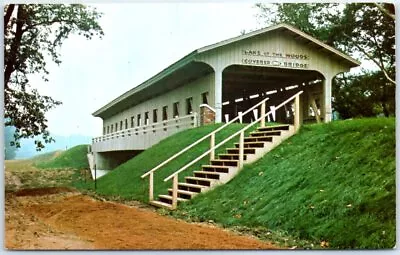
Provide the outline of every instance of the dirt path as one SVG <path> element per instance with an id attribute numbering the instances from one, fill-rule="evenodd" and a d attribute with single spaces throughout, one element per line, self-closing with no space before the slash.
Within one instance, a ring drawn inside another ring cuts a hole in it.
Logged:
<path id="1" fill-rule="evenodd" d="M 139 208 L 115 203 L 98 201 L 73 191 L 63 188 L 41 188 L 20 190 L 16 192 L 10 192 L 6 194 L 5 245 L 7 249 L 270 249 L 277 248 L 272 245 L 246 236 L 241 236 L 212 226 L 197 224 L 192 224 L 162 216 L 148 209 Z"/>

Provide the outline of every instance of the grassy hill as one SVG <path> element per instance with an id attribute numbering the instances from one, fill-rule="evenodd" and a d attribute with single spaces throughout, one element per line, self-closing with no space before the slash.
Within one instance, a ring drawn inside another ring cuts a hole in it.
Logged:
<path id="1" fill-rule="evenodd" d="M 165 139 L 115 169 L 106 175 L 98 179 L 96 193 L 107 196 L 119 197 L 123 199 L 130 199 L 148 202 L 148 177 L 142 180 L 140 176 L 186 147 L 195 141 L 219 127 L 222 124 L 216 124 L 183 131 Z M 210 140 L 207 139 L 194 148 L 189 151 L 191 152 L 183 155 L 157 171 L 154 175 L 154 192 L 155 196 L 164 193 L 172 186 L 172 182 L 163 182 L 163 179 L 171 174 L 206 151 L 209 147 Z M 244 126 L 241 124 L 233 124 L 216 135 L 216 144 Z M 208 163 L 208 158 L 206 157 L 185 173 L 190 176 L 194 170 L 199 169 L 201 165 Z M 93 184 L 89 183 L 85 184 L 77 183 L 76 188 L 93 189 Z M 232 147 L 235 140 L 225 145 Z M 179 181 L 183 181 L 184 177 L 182 174 Z M 221 147 L 217 152 L 224 150 Z"/>
<path id="2" fill-rule="evenodd" d="M 36 164 L 40 163 L 38 162 L 43 162 L 52 160 L 53 159 L 63 151 L 57 150 L 59 151 L 54 151 L 43 153 L 40 154 L 29 159 L 29 160 L 34 162 Z"/>
<path id="3" fill-rule="evenodd" d="M 308 240 L 314 243 L 322 243 L 331 248 L 392 248 L 395 244 L 395 119 L 379 118 L 338 121 L 327 124 L 304 125 L 296 136 L 292 137 L 254 164 L 248 165 L 230 182 L 179 206 L 177 211 L 171 212 L 174 216 L 193 221 L 213 221 L 226 227 L 245 229 L 254 234 L 268 238 L 270 233 L 284 233 L 293 240 Z M 148 178 L 141 180 L 141 175 L 196 140 L 220 125 L 212 125 L 183 131 L 160 142 L 117 168 L 97 181 L 97 193 L 104 196 L 118 197 L 123 199 L 147 201 L 148 191 Z M 155 175 L 155 195 L 166 192 L 171 186 L 171 182 L 162 182 L 164 178 L 204 151 L 208 144 L 208 139 L 194 150 L 161 169 Z M 238 124 L 216 137 L 218 142 L 242 126 Z M 199 169 L 200 165 L 209 162 L 207 157 L 191 170 Z M 91 182 L 79 186 L 88 189 L 94 189 Z"/>
<path id="4" fill-rule="evenodd" d="M 285 231 L 295 238 L 311 240 L 318 242 L 328 242 L 330 247 L 337 248 L 392 248 L 395 244 L 395 130 L 395 119 L 380 118 L 340 121 L 324 124 L 303 126 L 299 134 L 289 139 L 257 162 L 244 168 L 238 176 L 229 183 L 197 197 L 191 201 L 179 206 L 179 210 L 173 213 L 176 216 L 197 221 L 212 220 L 225 226 L 240 226 L 256 230 L 261 227 L 271 230 Z"/>
<path id="5" fill-rule="evenodd" d="M 65 151 L 58 151 L 56 156 L 52 153 L 46 153 L 42 155 L 34 157 L 33 160 L 35 161 L 34 166 L 44 169 L 72 168 L 73 169 L 85 169 L 89 168 L 86 153 L 87 155 L 87 145 L 78 145 Z"/>

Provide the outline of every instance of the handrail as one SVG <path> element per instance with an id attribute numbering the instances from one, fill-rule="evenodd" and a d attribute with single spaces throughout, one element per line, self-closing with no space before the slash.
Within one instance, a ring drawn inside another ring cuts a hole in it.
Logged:
<path id="1" fill-rule="evenodd" d="M 216 149 L 223 145 L 225 143 L 241 133 L 245 131 L 257 123 L 262 119 L 266 117 L 273 112 L 271 110 L 263 116 L 259 117 L 259 118 L 242 129 L 238 131 L 221 142 L 213 148 L 212 148 L 205 152 L 194 160 L 164 179 L 164 183 L 170 179 L 176 175 L 177 175 L 188 168 L 211 152 L 211 151 Z M 294 99 L 299 95 L 303 93 L 303 91 L 300 91 L 291 97 L 280 104 L 276 107 L 275 106 L 275 110 L 277 110 L 289 102 Z"/>
<path id="2" fill-rule="evenodd" d="M 143 178 L 154 172 L 171 161 L 190 149 L 206 139 L 211 136 L 215 134 L 224 128 L 240 118 L 252 110 L 269 100 L 269 98 L 266 98 L 261 101 L 243 113 L 238 115 L 238 116 L 233 119 L 217 129 L 205 136 L 183 149 L 179 152 L 175 154 L 165 161 L 152 169 L 141 176 L 141 178 Z"/>
<path id="3" fill-rule="evenodd" d="M 112 137 L 116 136 L 123 135 L 126 133 L 144 131 L 151 131 L 157 128 L 154 127 L 157 126 L 161 126 L 161 130 L 164 126 L 165 128 L 164 124 L 172 122 L 180 121 L 188 118 L 192 118 L 196 116 L 196 112 L 192 114 L 183 116 L 183 117 L 176 118 L 165 120 L 155 123 L 133 127 L 127 129 L 119 130 L 115 132 L 92 138 L 92 140 L 96 140 L 98 139 Z M 146 129 L 149 128 L 151 129 Z"/>

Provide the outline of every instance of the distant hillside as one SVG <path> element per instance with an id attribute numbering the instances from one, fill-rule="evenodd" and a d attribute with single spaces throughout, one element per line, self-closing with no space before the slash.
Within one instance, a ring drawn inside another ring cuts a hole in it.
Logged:
<path id="1" fill-rule="evenodd" d="M 84 144 L 91 144 L 91 137 L 87 136 L 78 135 L 64 136 L 52 135 L 56 142 L 54 142 L 49 144 L 45 144 L 45 148 L 38 152 L 34 143 L 34 139 L 25 139 L 21 141 L 21 147 L 16 152 L 16 159 L 25 159 L 30 158 L 36 156 L 40 154 L 51 152 L 59 150 L 66 150 L 71 148 L 77 145 Z"/>
<path id="2" fill-rule="evenodd" d="M 87 144 L 82 144 L 69 149 L 60 153 L 53 154 L 53 156 L 47 160 L 38 161 L 35 165 L 37 167 L 47 169 L 67 168 L 80 169 L 84 169 L 89 167 L 88 162 L 86 155 L 87 151 Z"/>

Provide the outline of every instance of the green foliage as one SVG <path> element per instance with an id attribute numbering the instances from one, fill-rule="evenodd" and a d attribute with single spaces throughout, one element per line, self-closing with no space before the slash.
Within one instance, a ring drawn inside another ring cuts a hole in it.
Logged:
<path id="1" fill-rule="evenodd" d="M 377 116 L 382 113 L 386 116 L 394 115 L 395 67 L 395 29 L 394 18 L 389 14 L 394 14 L 394 6 L 390 4 L 379 5 L 371 3 L 353 3 L 349 4 L 325 3 L 284 3 L 280 4 L 256 4 L 260 11 L 258 17 L 270 25 L 283 22 L 290 24 L 330 45 L 339 49 L 355 57 L 371 61 L 379 68 L 378 72 L 369 73 L 364 71 L 359 77 L 355 76 L 336 77 L 332 89 L 335 100 L 332 104 L 342 118 Z"/>
<path id="2" fill-rule="evenodd" d="M 79 145 L 60 153 L 58 156 L 56 156 L 49 160 L 43 160 L 44 157 L 36 158 L 34 165 L 39 168 L 46 169 L 59 169 L 63 168 L 80 169 L 85 169 L 89 168 L 87 156 L 87 145 Z M 44 158 L 47 158 L 47 154 Z"/>
<path id="3" fill-rule="evenodd" d="M 262 228 L 275 232 L 283 231 L 290 234 L 294 239 L 306 239 L 315 243 L 328 242 L 330 248 L 392 248 L 395 244 L 395 210 L 396 206 L 395 163 L 395 122 L 393 118 L 377 118 L 340 121 L 324 124 L 318 124 L 303 126 L 298 135 L 292 137 L 258 161 L 245 167 L 232 181 L 206 193 L 201 194 L 189 202 L 180 204 L 177 211 L 173 212 L 174 216 L 201 221 L 212 220 L 216 223 L 231 227 L 235 226 L 249 228 L 257 232 L 257 229 Z"/>
<path id="4" fill-rule="evenodd" d="M 197 140 L 219 127 L 222 124 L 215 124 L 187 130 L 178 133 L 165 139 L 116 168 L 106 175 L 97 180 L 97 193 L 103 195 L 148 202 L 148 185 L 149 181 L 148 177 L 141 179 L 140 176 L 158 165 Z M 158 194 L 165 194 L 168 188 L 172 187 L 171 181 L 165 182 L 162 180 L 209 149 L 210 140 L 207 139 L 201 143 L 163 167 L 157 170 L 154 175 L 154 194 L 156 198 Z M 233 124 L 216 135 L 216 144 L 244 126 L 241 124 Z M 210 163 L 207 156 L 201 160 L 186 171 L 179 175 L 179 181 L 184 181 L 184 177 L 192 175 L 192 171 L 201 169 L 201 165 Z M 81 183 L 76 183 L 76 188 L 93 189 L 93 183 L 88 183 L 84 185 Z M 233 143 L 237 141 L 236 138 L 217 150 L 217 153 L 223 151 L 227 147 L 233 147 Z"/>
<path id="5" fill-rule="evenodd" d="M 356 58 L 360 57 L 372 61 L 380 69 L 390 83 L 395 84 L 395 26 L 394 19 L 381 10 L 376 4 L 370 3 L 353 3 L 349 4 L 325 3 L 284 3 L 280 4 L 256 4 L 260 11 L 259 18 L 263 20 L 269 25 L 283 22 L 290 24 L 330 45 L 340 49 Z M 390 13 L 394 13 L 394 6 L 391 4 L 385 4 L 383 9 Z"/>
<path id="6" fill-rule="evenodd" d="M 333 82 L 333 96 L 335 99 L 332 104 L 334 109 L 338 111 L 341 119 L 345 119 L 355 117 L 371 117 L 380 115 L 389 116 L 395 116 L 395 85 L 387 82 L 382 72 L 372 72 L 357 76 L 351 75 L 344 75 L 336 77 Z"/>
<path id="7" fill-rule="evenodd" d="M 13 136 L 15 129 L 14 127 L 5 127 L 4 130 L 4 135 L 5 153 L 5 160 L 10 160 L 15 158 L 17 149 L 13 142 L 14 141 Z"/>
<path id="8" fill-rule="evenodd" d="M 61 63 L 60 56 L 58 52 L 64 41 L 72 34 L 84 35 L 88 40 L 95 36 L 103 36 L 103 31 L 96 21 L 102 16 L 96 10 L 82 5 L 74 4 L 70 5 L 56 4 L 7 4 L 4 11 L 4 88 L 6 125 L 16 127 L 14 138 L 18 148 L 20 138 L 27 138 L 42 135 L 45 144 L 53 141 L 47 129 L 47 120 L 45 116 L 45 112 L 62 103 L 47 96 L 40 95 L 37 90 L 30 88 L 28 76 L 34 73 L 41 75 L 46 82 L 48 73 L 46 63 L 48 56 L 57 64 Z M 44 147 L 42 140 L 36 140 L 36 148 L 39 150 Z"/>

